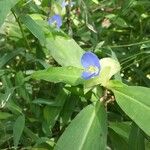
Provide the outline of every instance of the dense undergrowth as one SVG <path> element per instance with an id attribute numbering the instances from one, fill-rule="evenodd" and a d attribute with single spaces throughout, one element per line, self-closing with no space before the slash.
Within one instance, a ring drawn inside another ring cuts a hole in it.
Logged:
<path id="1" fill-rule="evenodd" d="M 150 47 L 150 0 L 78 0 L 74 1 L 52 0 L 0 0 L 0 149 L 7 150 L 15 149 L 22 150 L 30 149 L 35 150 L 130 150 L 150 150 Z"/>

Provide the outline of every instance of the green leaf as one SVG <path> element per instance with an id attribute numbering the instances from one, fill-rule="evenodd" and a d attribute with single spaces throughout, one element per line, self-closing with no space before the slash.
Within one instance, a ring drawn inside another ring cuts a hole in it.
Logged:
<path id="1" fill-rule="evenodd" d="M 124 19 L 123 19 L 119 17 L 115 17 L 117 18 L 113 19 L 113 23 L 121 27 L 125 27 L 124 28 L 128 27 L 128 26 Z"/>
<path id="2" fill-rule="evenodd" d="M 1 27 L 5 20 L 5 19 L 10 11 L 12 7 L 13 8 L 19 0 L 0 0 L 0 27 Z"/>
<path id="3" fill-rule="evenodd" d="M 51 100 L 40 98 L 38 98 L 34 100 L 33 99 L 32 103 L 41 105 L 42 104 L 46 105 L 53 106 L 57 107 L 59 105 L 55 103 L 57 102 Z"/>
<path id="4" fill-rule="evenodd" d="M 62 135 L 58 141 L 54 149 L 55 150 L 106 150 L 107 132 L 106 112 L 104 106 L 104 105 L 99 102 L 95 105 L 90 105 L 84 108 L 75 118 L 67 128 Z"/>
<path id="5" fill-rule="evenodd" d="M 109 131 L 109 136 L 111 143 L 111 145 L 114 147 L 112 149 L 116 150 L 120 150 L 121 147 L 121 150 L 128 150 L 128 144 L 126 140 L 121 136 L 111 129 Z"/>
<path id="6" fill-rule="evenodd" d="M 67 90 L 64 90 L 64 89 L 60 91 L 55 99 L 55 102 L 56 106 L 54 107 L 50 106 L 46 106 L 44 109 L 44 113 L 43 111 L 44 117 L 49 127 L 52 128 L 57 120 L 62 109 L 65 103 L 66 99 L 68 95 L 68 94 Z"/>
<path id="7" fill-rule="evenodd" d="M 40 43 L 44 45 L 46 41 L 45 38 L 44 32 L 42 31 L 40 26 L 28 15 L 23 15 L 25 16 L 21 16 L 20 19 L 31 32 L 36 38 L 39 38 L 37 39 L 41 42 Z"/>
<path id="8" fill-rule="evenodd" d="M 18 96 L 22 97 L 28 104 L 30 102 L 30 98 L 28 93 L 24 84 L 24 77 L 23 72 L 20 71 L 16 74 L 15 79 L 15 85 L 19 88 L 16 89 L 18 94 Z"/>
<path id="9" fill-rule="evenodd" d="M 72 96 L 68 97 L 61 112 L 61 117 L 62 123 L 63 125 L 67 125 L 69 122 L 74 111 L 77 104 L 79 100 L 79 96 L 74 95 L 70 95 Z"/>
<path id="10" fill-rule="evenodd" d="M 149 135 L 150 135 L 150 131 L 149 124 L 146 122 L 149 122 L 150 118 L 150 100 L 149 102 L 150 96 L 150 89 L 145 87 L 135 86 L 128 86 L 118 81 L 110 81 L 107 86 L 107 88 L 111 89 L 114 92 L 116 100 L 118 104 L 122 109 L 137 125 L 144 131 Z"/>
<path id="11" fill-rule="evenodd" d="M 54 38 L 50 37 L 52 38 L 47 38 L 47 44 L 46 46 L 49 51 L 50 49 L 50 52 L 54 59 L 62 66 L 72 66 L 80 68 L 82 67 L 80 61 L 81 58 L 84 52 L 79 46 L 73 39 L 60 36 L 55 36 Z"/>
<path id="12" fill-rule="evenodd" d="M 132 127 L 129 139 L 129 149 L 134 150 L 145 150 L 145 142 L 144 144 L 145 140 L 144 142 L 145 139 L 143 134 L 140 128 L 134 123 L 133 122 Z"/>
<path id="13" fill-rule="evenodd" d="M 24 115 L 20 115 L 15 122 L 13 128 L 13 136 L 14 142 L 14 146 L 16 149 L 19 143 L 19 141 L 21 137 L 23 130 L 25 126 L 25 119 Z"/>
<path id="14" fill-rule="evenodd" d="M 129 122 L 110 122 L 109 124 L 109 128 L 110 128 L 119 135 L 127 141 L 129 137 L 129 135 L 131 128 L 130 127 L 131 123 Z"/>
<path id="15" fill-rule="evenodd" d="M 8 118 L 12 117 L 12 114 L 5 112 L 0 112 L 0 120 L 4 119 L 8 119 Z"/>
<path id="16" fill-rule="evenodd" d="M 34 72 L 31 77 L 38 80 L 45 80 L 50 82 L 59 83 L 57 82 L 62 82 L 73 85 L 77 85 L 82 83 L 83 81 L 81 77 L 82 73 L 82 69 L 73 67 L 50 67 L 52 68 L 47 68 L 49 69 Z"/>
<path id="17" fill-rule="evenodd" d="M 2 108 L 6 106 L 7 106 L 7 105 L 9 102 L 13 94 L 14 90 L 14 88 L 10 88 L 10 90 L 8 87 L 8 91 L 7 89 L 5 94 L 0 93 L 0 107 Z"/>

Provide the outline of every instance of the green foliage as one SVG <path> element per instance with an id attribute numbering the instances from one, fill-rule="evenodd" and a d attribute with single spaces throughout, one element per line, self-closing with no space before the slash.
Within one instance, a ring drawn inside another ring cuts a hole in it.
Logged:
<path id="1" fill-rule="evenodd" d="M 19 141 L 23 131 L 25 123 L 25 117 L 22 115 L 18 117 L 14 124 L 13 131 L 14 146 L 16 149 L 19 143 Z"/>
<path id="2" fill-rule="evenodd" d="M 82 83 L 83 82 L 83 78 L 82 80 L 81 76 L 83 69 L 77 68 L 71 66 L 69 67 L 52 67 L 45 70 L 39 71 L 37 71 L 32 74 L 32 78 L 40 80 L 42 79 L 47 81 L 56 83 L 61 82 L 63 82 L 67 84 L 73 85 L 77 85 Z"/>
<path id="3" fill-rule="evenodd" d="M 62 66 L 72 66 L 76 67 L 81 68 L 81 64 L 80 61 L 81 57 L 84 52 L 83 51 L 76 42 L 72 39 L 66 37 L 58 36 L 56 34 L 56 36 L 48 38 L 47 37 L 47 42 L 46 46 L 49 51 L 50 49 L 51 54 L 56 61 Z"/>
<path id="4" fill-rule="evenodd" d="M 45 39 L 44 32 L 41 30 L 39 25 L 28 15 L 23 15 L 25 16 L 21 16 L 20 19 L 31 32 L 36 38 L 38 38 L 41 43 L 41 44 L 45 44 Z"/>
<path id="5" fill-rule="evenodd" d="M 43 150 L 118 150 L 150 150 L 150 49 L 150 9 L 150 0 L 125 0 L 121 1 L 117 0 L 104 1 L 96 0 L 78 0 L 74 1 L 66 0 L 67 6 L 63 8 L 61 7 L 63 0 L 0 0 L 0 149 L 20 149 Z M 100 60 L 100 71 L 99 75 L 88 80 L 82 79 L 82 74 L 85 68 L 81 65 L 81 59 L 83 54 L 88 51 L 95 53 Z M 61 15 L 62 19 L 62 25 L 60 29 L 56 28 L 56 21 L 52 26 L 48 22 L 49 18 L 56 14 Z M 69 2 L 75 2 L 72 6 Z"/>
<path id="6" fill-rule="evenodd" d="M 5 19 L 9 12 L 10 12 L 11 8 L 13 8 L 15 5 L 19 0 L 1 0 L 0 3 L 0 26 L 2 26 L 2 23 L 3 25 Z"/>
<path id="7" fill-rule="evenodd" d="M 150 98 L 150 89 L 148 88 L 137 86 L 128 86 L 121 83 L 114 82 L 110 82 L 107 87 L 113 91 L 115 95 L 116 100 L 118 104 L 132 120 L 140 127 L 150 136 L 149 124 L 147 124 L 148 121 L 150 117 L 150 101 L 148 101 Z"/>
<path id="8" fill-rule="evenodd" d="M 63 149 L 70 150 L 70 149 L 77 150 L 82 150 L 101 149 L 106 149 L 107 133 L 107 124 L 106 119 L 107 115 L 104 106 L 98 102 L 96 105 L 90 105 L 84 108 L 74 119 L 69 126 L 64 132 L 64 133 L 60 138 L 54 149 L 55 150 L 65 150 Z M 70 143 L 72 144 L 68 144 L 68 140 Z"/>

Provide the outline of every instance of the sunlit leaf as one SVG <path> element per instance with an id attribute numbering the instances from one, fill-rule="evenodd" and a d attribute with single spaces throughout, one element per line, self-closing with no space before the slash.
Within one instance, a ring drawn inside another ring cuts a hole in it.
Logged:
<path id="1" fill-rule="evenodd" d="M 47 46 L 46 46 L 49 51 L 50 49 L 50 52 L 54 59 L 62 66 L 72 66 L 80 68 L 82 67 L 80 61 L 81 58 L 84 52 L 80 47 L 73 39 L 60 36 L 55 36 L 54 38 L 50 37 L 52 38 L 47 38 Z"/>
<path id="2" fill-rule="evenodd" d="M 45 80 L 50 82 L 59 83 L 57 82 L 62 82 L 73 85 L 77 85 L 82 83 L 83 81 L 81 77 L 82 73 L 82 69 L 74 67 L 53 67 L 49 68 L 45 70 L 37 71 L 32 74 L 32 78 L 40 80 Z"/>
<path id="3" fill-rule="evenodd" d="M 114 92 L 115 97 L 118 104 L 127 115 L 146 133 L 149 135 L 150 135 L 149 124 L 146 122 L 149 122 L 150 118 L 150 100 L 149 102 L 150 96 L 150 89 L 145 87 L 135 86 L 128 86 L 118 81 L 110 81 L 108 85 L 106 86 Z"/>
<path id="4" fill-rule="evenodd" d="M 94 106 L 95 105 L 90 105 L 86 107 L 78 114 L 65 131 L 60 138 L 57 143 L 54 149 L 55 150 L 79 150 L 105 150 L 106 148 L 107 129 L 106 116 L 106 112 L 103 104 L 100 104 L 99 102 Z"/>

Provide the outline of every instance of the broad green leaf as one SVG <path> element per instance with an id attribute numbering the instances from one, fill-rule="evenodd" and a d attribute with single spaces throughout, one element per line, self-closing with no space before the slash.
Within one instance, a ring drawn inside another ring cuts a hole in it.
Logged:
<path id="1" fill-rule="evenodd" d="M 12 117 L 12 114 L 5 112 L 0 112 L 0 120 L 4 119 L 8 119 L 8 118 Z"/>
<path id="2" fill-rule="evenodd" d="M 144 136 L 140 128 L 134 123 L 133 122 L 132 127 L 129 139 L 129 149 L 134 150 L 145 150 L 145 142 L 144 144 L 145 140 Z"/>
<path id="3" fill-rule="evenodd" d="M 25 16 L 21 16 L 20 19 L 31 32 L 37 39 L 38 37 L 38 39 L 41 43 L 42 44 L 44 45 L 46 41 L 45 38 L 44 32 L 42 31 L 40 26 L 28 15 L 23 15 Z"/>
<path id="4" fill-rule="evenodd" d="M 38 80 L 45 80 L 50 82 L 59 83 L 57 82 L 62 82 L 73 85 L 77 85 L 82 83 L 83 81 L 81 77 L 82 73 L 82 69 L 73 67 L 50 67 L 52 68 L 47 68 L 49 69 L 34 72 L 31 77 Z"/>
<path id="5" fill-rule="evenodd" d="M 25 126 L 25 119 L 24 115 L 20 115 L 15 122 L 13 128 L 13 134 L 14 146 L 16 149 L 19 143 L 19 141 L 21 137 L 23 130 Z"/>
<path id="6" fill-rule="evenodd" d="M 13 8 L 19 0 L 0 0 L 0 27 L 1 27 L 5 20 L 5 19 L 9 13 L 12 7 Z"/>
<path id="7" fill-rule="evenodd" d="M 106 112 L 104 106 L 104 105 L 99 102 L 95 105 L 92 105 L 92 104 L 86 107 L 80 112 L 66 129 L 58 141 L 54 149 L 55 150 L 106 150 L 107 132 Z"/>
<path id="8" fill-rule="evenodd" d="M 118 104 L 127 115 L 146 133 L 149 135 L 150 135 L 150 130 L 148 122 L 149 122 L 150 118 L 150 88 L 143 87 L 137 86 L 128 86 L 118 81 L 110 81 L 107 86 L 107 88 L 111 89 L 114 93 L 116 100 Z"/>
<path id="9" fill-rule="evenodd" d="M 55 36 L 54 38 L 50 37 L 52 38 L 47 38 L 47 44 L 46 46 L 49 51 L 50 49 L 50 52 L 54 59 L 62 66 L 72 66 L 76 67 L 81 68 L 81 65 L 80 60 L 84 52 L 79 46 L 73 39 L 60 36 Z"/>

